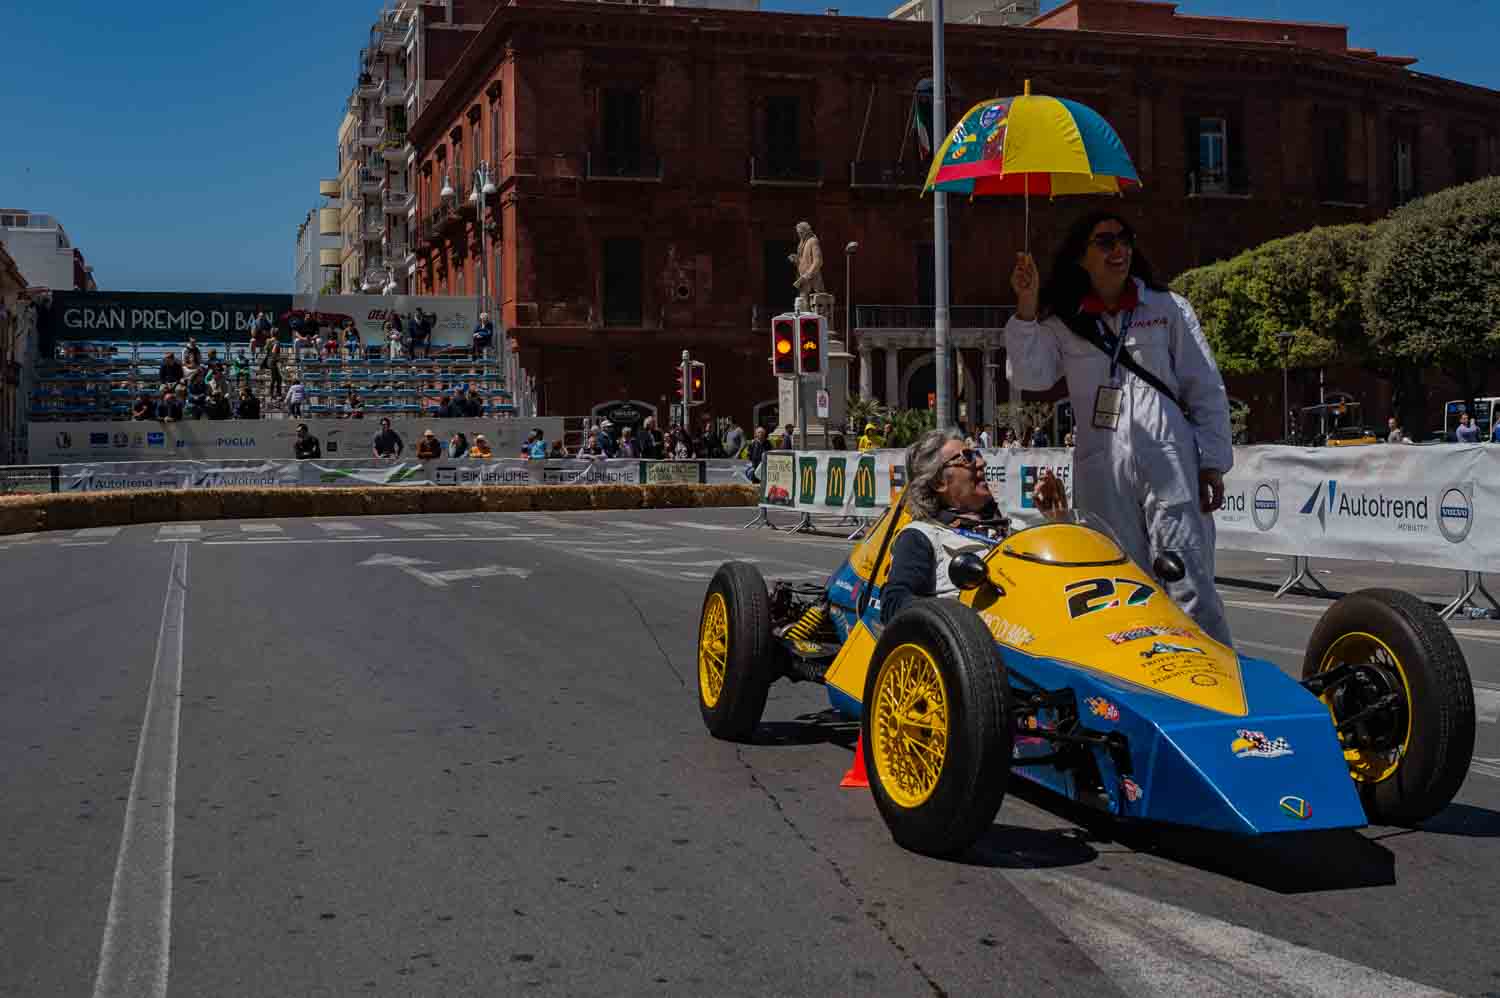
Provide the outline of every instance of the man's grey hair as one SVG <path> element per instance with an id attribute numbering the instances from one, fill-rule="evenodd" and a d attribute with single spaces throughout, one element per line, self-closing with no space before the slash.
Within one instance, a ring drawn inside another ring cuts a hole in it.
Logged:
<path id="1" fill-rule="evenodd" d="M 914 519 L 932 519 L 943 507 L 943 501 L 937 491 L 944 474 L 942 450 L 950 440 L 963 441 L 964 437 L 955 430 L 934 429 L 926 432 L 907 449 L 905 460 L 905 468 L 907 481 L 906 504 Z"/>
<path id="2" fill-rule="evenodd" d="M 799 236 L 805 237 L 813 232 L 811 224 L 806 221 L 801 221 L 796 224 L 795 229 Z"/>

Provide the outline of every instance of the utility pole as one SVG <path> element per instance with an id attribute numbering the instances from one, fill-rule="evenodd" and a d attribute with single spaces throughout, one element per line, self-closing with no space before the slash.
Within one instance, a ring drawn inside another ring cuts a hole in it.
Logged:
<path id="1" fill-rule="evenodd" d="M 950 426 L 948 393 L 949 275 L 949 251 L 947 233 L 946 192 L 934 191 L 934 207 L 935 313 L 934 317 L 936 393 L 936 427 L 942 429 Z M 944 0 L 932 0 L 933 49 L 932 140 L 934 149 L 938 148 L 946 136 L 946 95 L 944 41 Z"/>

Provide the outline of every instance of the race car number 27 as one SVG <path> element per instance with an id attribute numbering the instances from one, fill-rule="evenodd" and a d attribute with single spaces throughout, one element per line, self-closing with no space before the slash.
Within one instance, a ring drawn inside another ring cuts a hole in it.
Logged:
<path id="1" fill-rule="evenodd" d="M 1147 604 L 1156 591 L 1154 587 L 1132 579 L 1095 578 L 1072 583 L 1064 587 L 1070 618 L 1075 619 L 1093 612 L 1125 606 L 1138 607 Z"/>

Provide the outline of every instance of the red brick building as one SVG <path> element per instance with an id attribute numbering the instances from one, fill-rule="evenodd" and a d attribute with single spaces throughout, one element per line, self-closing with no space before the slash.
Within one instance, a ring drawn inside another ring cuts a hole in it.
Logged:
<path id="1" fill-rule="evenodd" d="M 858 308 L 855 342 L 873 393 L 901 405 L 925 403 L 930 367 L 931 205 L 917 193 L 925 170 L 911 127 L 914 100 L 930 70 L 930 25 L 905 21 L 516 0 L 497 9 L 410 130 L 417 201 L 416 293 L 477 294 L 485 268 L 501 321 L 539 383 L 545 412 L 576 415 L 607 399 L 636 398 L 660 405 L 674 388 L 673 367 L 683 347 L 709 363 L 712 407 L 743 420 L 776 390 L 768 366 L 768 317 L 791 306 L 794 225 L 805 218 L 821 237 L 827 286 L 844 310 L 846 279 Z M 1143 192 L 1121 200 L 1033 200 L 1031 248 L 1044 256 L 1076 215 L 1108 202 L 1133 220 L 1157 269 L 1165 276 L 1312 225 L 1374 219 L 1405 199 L 1500 170 L 1500 93 L 1411 72 L 1408 59 L 1349 49 L 1342 27 L 1182 17 L 1168 4 L 1118 0 L 1076 0 L 1022 28 L 951 26 L 947 33 L 950 119 L 983 97 L 1020 92 L 1028 78 L 1035 93 L 1066 95 L 1097 108 L 1117 128 L 1146 184 Z M 1020 201 L 949 199 L 955 338 L 965 351 L 967 417 L 981 419 L 1006 391 L 998 351 L 1011 255 L 1024 244 Z M 472 171 L 491 163 L 498 193 L 481 199 L 489 236 L 478 228 Z M 847 274 L 844 245 L 860 244 Z"/>

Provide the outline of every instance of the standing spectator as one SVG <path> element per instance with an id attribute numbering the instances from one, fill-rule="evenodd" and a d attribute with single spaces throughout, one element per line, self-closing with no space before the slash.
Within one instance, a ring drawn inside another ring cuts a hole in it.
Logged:
<path id="1" fill-rule="evenodd" d="M 302 413 L 302 407 L 305 397 L 305 391 L 300 378 L 294 378 L 286 394 L 285 401 L 289 415 L 293 417 L 300 417 Z"/>
<path id="2" fill-rule="evenodd" d="M 545 459 L 547 451 L 543 431 L 535 427 L 528 439 L 528 443 L 525 449 L 527 458 L 538 460 Z"/>
<path id="3" fill-rule="evenodd" d="M 698 443 L 698 456 L 707 459 L 724 458 L 724 450 L 716 427 L 712 418 L 705 418 L 701 434 Z"/>
<path id="4" fill-rule="evenodd" d="M 863 433 L 857 443 L 857 447 L 860 452 L 879 449 L 885 446 L 885 441 L 880 435 L 875 422 L 866 422 Z"/>
<path id="5" fill-rule="evenodd" d="M 662 438 L 660 432 L 657 430 L 655 416 L 646 418 L 643 424 L 639 442 L 640 455 L 643 459 L 656 460 L 662 458 Z"/>
<path id="6" fill-rule="evenodd" d="M 797 440 L 795 427 L 793 423 L 789 422 L 785 424 L 783 432 L 783 442 L 782 446 L 786 449 L 795 449 Z"/>
<path id="7" fill-rule="evenodd" d="M 184 367 L 177 359 L 175 353 L 168 352 L 159 368 L 159 384 L 164 385 L 174 385 L 183 380 L 185 375 Z"/>
<path id="8" fill-rule="evenodd" d="M 487 357 L 488 349 L 494 339 L 495 332 L 494 325 L 487 312 L 480 312 L 479 320 L 472 334 L 471 360 L 478 360 Z"/>
<path id="9" fill-rule="evenodd" d="M 251 361 L 254 362 L 260 351 L 272 337 L 273 327 L 270 315 L 262 308 L 257 311 L 251 326 Z"/>
<path id="10" fill-rule="evenodd" d="M 1075 447 L 1076 440 L 1074 432 L 1071 430 L 1064 436 L 1064 446 L 1070 449 Z"/>
<path id="11" fill-rule="evenodd" d="M 395 361 L 401 359 L 403 355 L 403 333 L 398 329 L 390 329 L 387 333 L 387 351 L 389 361 Z"/>
<path id="12" fill-rule="evenodd" d="M 1047 448 L 1049 445 L 1049 436 L 1039 424 L 1033 431 L 1030 447 L 1035 448 Z"/>
<path id="13" fill-rule="evenodd" d="M 249 385 L 245 385 L 240 391 L 237 409 L 237 418 L 245 420 L 254 419 L 259 419 L 261 415 L 260 404 L 258 399 L 253 393 Z"/>
<path id="14" fill-rule="evenodd" d="M 1492 430 L 1490 442 L 1496 443 L 1500 443 L 1500 420 L 1497 420 Z"/>
<path id="15" fill-rule="evenodd" d="M 988 424 L 982 426 L 979 436 L 979 443 L 981 448 L 989 450 L 992 446 L 992 438 Z"/>
<path id="16" fill-rule="evenodd" d="M 1455 443 L 1477 443 L 1479 439 L 1478 427 L 1473 423 L 1469 414 L 1465 413 L 1460 416 L 1459 424 L 1455 431 Z"/>
<path id="17" fill-rule="evenodd" d="M 392 430 L 390 418 L 382 418 L 379 423 L 380 429 L 374 436 L 372 440 L 372 450 L 375 457 L 380 458 L 399 458 L 404 450 L 404 444 L 399 435 Z"/>
<path id="18" fill-rule="evenodd" d="M 638 442 L 633 438 L 632 429 L 628 427 L 622 427 L 617 456 L 621 458 L 640 458 Z"/>
<path id="19" fill-rule="evenodd" d="M 598 437 L 596 433 L 589 433 L 585 443 L 580 449 L 577 457 L 582 458 L 596 458 L 604 456 L 604 452 L 598 441 Z"/>
<path id="20" fill-rule="evenodd" d="M 554 440 L 548 453 L 548 457 L 554 459 L 565 459 L 567 455 L 561 440 Z"/>
<path id="21" fill-rule="evenodd" d="M 1405 435 L 1396 418 L 1393 416 L 1388 418 L 1388 429 L 1387 442 L 1395 444 L 1407 442 Z"/>
<path id="22" fill-rule="evenodd" d="M 358 327 L 354 320 L 350 318 L 345 321 L 343 335 L 343 345 L 348 361 L 358 361 L 363 360 L 363 343 Z"/>
<path id="23" fill-rule="evenodd" d="M 724 437 L 724 448 L 725 456 L 732 458 L 738 458 L 744 445 L 744 432 L 736 420 L 731 419 Z"/>
<path id="24" fill-rule="evenodd" d="M 304 329 L 304 321 L 300 312 L 292 312 L 289 317 L 288 326 L 294 338 L 300 337 Z"/>
<path id="25" fill-rule="evenodd" d="M 472 448 L 469 451 L 469 456 L 476 458 L 489 459 L 493 457 L 493 453 L 490 444 L 482 434 L 478 434 L 475 438 Z"/>
<path id="26" fill-rule="evenodd" d="M 613 431 L 614 425 L 611 420 L 605 419 L 600 424 L 598 432 L 598 442 L 606 457 L 613 457 L 616 449 Z"/>
<path id="27" fill-rule="evenodd" d="M 242 347 L 236 353 L 231 361 L 230 368 L 233 379 L 236 386 L 243 387 L 249 383 L 251 359 L 247 357 Z"/>
<path id="28" fill-rule="evenodd" d="M 310 331 L 308 322 L 303 322 L 299 328 L 294 327 L 293 340 L 294 356 L 299 362 L 305 359 L 308 353 L 312 353 L 315 358 L 317 354 L 317 338 L 314 333 Z"/>
<path id="29" fill-rule="evenodd" d="M 266 352 L 261 362 L 261 369 L 268 371 L 270 380 L 269 396 L 273 401 L 280 395 L 282 384 L 282 356 L 279 341 L 273 339 L 269 344 Z"/>
<path id="30" fill-rule="evenodd" d="M 180 421 L 183 417 L 183 408 L 171 387 L 163 388 L 162 396 L 157 406 L 157 418 L 165 422 L 171 422 Z"/>
<path id="31" fill-rule="evenodd" d="M 417 359 L 419 350 L 426 359 L 431 359 L 431 323 L 424 316 L 420 308 L 414 311 L 412 323 L 409 327 L 410 355 L 412 359 Z"/>
<path id="32" fill-rule="evenodd" d="M 294 441 L 294 457 L 299 460 L 316 459 L 322 456 L 320 441 L 310 433 L 306 423 L 299 423 L 296 428 L 296 437 Z"/>
<path id="33" fill-rule="evenodd" d="M 132 407 L 132 419 L 138 421 L 156 419 L 156 404 L 148 393 L 142 393 Z"/>
<path id="34" fill-rule="evenodd" d="M 455 432 L 449 442 L 449 455 L 453 458 L 460 458 L 465 456 L 468 452 L 469 448 L 465 435 L 461 432 Z"/>
<path id="35" fill-rule="evenodd" d="M 428 351 L 427 355 L 430 360 L 430 345 L 433 337 L 435 313 L 426 313 L 418 309 L 420 320 L 419 324 L 424 342 L 428 345 Z"/>
<path id="36" fill-rule="evenodd" d="M 416 346 L 422 336 L 421 308 L 416 308 L 407 318 L 403 336 L 404 344 L 411 355 L 414 355 Z"/>
<path id="37" fill-rule="evenodd" d="M 439 459 L 442 455 L 442 446 L 432 429 L 427 429 L 423 434 L 417 448 L 417 459 L 426 461 Z"/>

